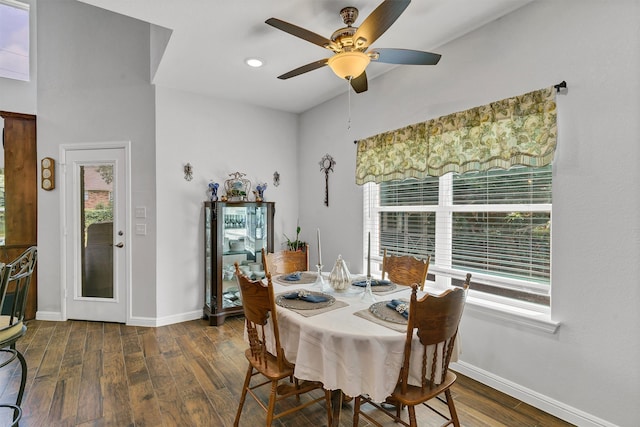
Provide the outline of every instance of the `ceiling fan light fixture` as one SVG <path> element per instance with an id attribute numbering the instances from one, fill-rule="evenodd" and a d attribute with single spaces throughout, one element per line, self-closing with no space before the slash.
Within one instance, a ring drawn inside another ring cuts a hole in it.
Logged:
<path id="1" fill-rule="evenodd" d="M 370 61 L 369 56 L 362 52 L 358 51 L 353 51 L 349 52 L 344 52 L 336 54 L 328 59 L 328 65 L 337 76 L 344 79 L 348 79 L 350 77 L 355 78 L 361 75 L 365 70 Z"/>

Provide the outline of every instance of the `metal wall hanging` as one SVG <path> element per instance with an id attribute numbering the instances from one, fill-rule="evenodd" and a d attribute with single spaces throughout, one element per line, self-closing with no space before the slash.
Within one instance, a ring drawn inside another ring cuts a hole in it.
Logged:
<path id="1" fill-rule="evenodd" d="M 280 175 L 276 170 L 273 174 L 273 183 L 275 187 L 279 186 L 280 182 Z"/>
<path id="2" fill-rule="evenodd" d="M 321 171 L 325 172 L 325 197 L 324 202 L 325 206 L 329 206 L 329 201 L 328 182 L 329 172 L 333 172 L 333 168 L 336 163 L 332 156 L 328 154 L 326 154 L 319 163 L 321 167 Z"/>
<path id="3" fill-rule="evenodd" d="M 193 178 L 193 168 L 191 164 L 190 163 L 186 163 L 188 164 L 184 165 L 184 179 L 187 181 L 191 181 Z"/>

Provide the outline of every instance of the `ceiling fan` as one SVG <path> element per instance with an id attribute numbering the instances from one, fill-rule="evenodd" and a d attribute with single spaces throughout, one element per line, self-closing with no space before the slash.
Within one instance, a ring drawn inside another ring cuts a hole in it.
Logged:
<path id="1" fill-rule="evenodd" d="M 335 55 L 302 66 L 279 76 L 278 79 L 288 79 L 318 69 L 327 65 L 340 77 L 348 80 L 356 93 L 366 92 L 368 85 L 365 69 L 371 61 L 392 64 L 427 65 L 436 65 L 440 59 L 441 55 L 433 53 L 408 49 L 382 48 L 377 48 L 367 51 L 371 45 L 392 25 L 410 4 L 410 0 L 385 0 L 365 19 L 359 27 L 352 26 L 358 16 L 358 9 L 354 7 L 345 7 L 339 12 L 346 27 L 336 30 L 329 39 L 308 30 L 275 18 L 266 19 L 265 23 L 290 34 L 332 51 Z"/>

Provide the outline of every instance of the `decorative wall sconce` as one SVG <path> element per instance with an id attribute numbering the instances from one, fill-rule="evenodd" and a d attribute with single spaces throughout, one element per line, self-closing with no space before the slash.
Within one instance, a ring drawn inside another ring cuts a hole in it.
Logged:
<path id="1" fill-rule="evenodd" d="M 193 178 L 193 168 L 191 164 L 190 163 L 186 163 L 188 164 L 184 165 L 184 179 L 187 181 L 191 181 Z"/>
<path id="2" fill-rule="evenodd" d="M 273 183 L 275 187 L 279 186 L 280 182 L 280 175 L 276 170 L 273 174 Z"/>
<path id="3" fill-rule="evenodd" d="M 53 190 L 55 187 L 55 163 L 54 158 L 46 157 L 41 160 L 41 188 L 47 191 Z"/>

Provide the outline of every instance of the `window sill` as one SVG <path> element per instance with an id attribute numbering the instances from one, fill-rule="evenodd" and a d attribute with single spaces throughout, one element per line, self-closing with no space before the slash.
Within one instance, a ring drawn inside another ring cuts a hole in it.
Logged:
<path id="1" fill-rule="evenodd" d="M 520 307 L 515 307 L 500 303 L 468 295 L 466 302 L 467 309 L 490 316 L 551 334 L 556 334 L 561 322 L 553 321 L 548 313 L 543 313 Z"/>

